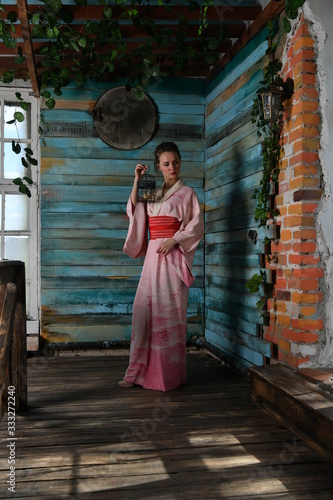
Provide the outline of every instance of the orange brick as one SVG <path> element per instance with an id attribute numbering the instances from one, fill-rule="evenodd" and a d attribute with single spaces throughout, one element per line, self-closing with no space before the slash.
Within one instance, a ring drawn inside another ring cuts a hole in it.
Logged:
<path id="1" fill-rule="evenodd" d="M 290 269 L 285 269 L 283 274 L 285 274 L 283 275 L 287 278 L 291 278 L 293 271 Z"/>
<path id="2" fill-rule="evenodd" d="M 315 138 L 320 136 L 320 133 L 317 127 L 308 127 L 308 126 L 302 128 L 303 132 L 303 137 L 310 138 Z"/>
<path id="3" fill-rule="evenodd" d="M 288 214 L 291 215 L 295 214 L 296 215 L 300 215 L 303 213 L 302 209 L 303 207 L 301 203 L 296 203 L 298 204 L 293 204 L 288 206 Z"/>
<path id="4" fill-rule="evenodd" d="M 308 203 L 303 205 L 302 210 L 303 213 L 313 213 L 317 212 L 318 206 L 318 204 L 316 203 Z"/>
<path id="5" fill-rule="evenodd" d="M 284 275 L 284 270 L 279 268 L 280 269 L 277 269 L 276 273 L 277 277 L 283 277 Z"/>
<path id="6" fill-rule="evenodd" d="M 309 36 L 305 36 L 296 40 L 293 47 L 294 47 L 294 53 L 296 53 L 300 50 L 304 48 L 314 48 L 314 40 Z"/>
<path id="7" fill-rule="evenodd" d="M 316 242 L 303 242 L 297 243 L 297 242 L 292 245 L 292 249 L 294 253 L 314 253 L 317 251 L 317 247 Z"/>
<path id="8" fill-rule="evenodd" d="M 290 341 L 297 343 L 314 343 L 318 341 L 318 334 L 307 332 L 299 331 L 295 332 L 294 330 L 290 329 L 284 329 L 283 332 L 283 338 Z"/>
<path id="9" fill-rule="evenodd" d="M 318 92 L 315 87 L 306 86 L 308 87 L 302 86 L 295 91 L 293 95 L 293 101 L 294 103 L 308 99 L 310 100 L 314 99 L 318 99 Z"/>
<path id="10" fill-rule="evenodd" d="M 316 257 L 312 256 L 295 254 L 289 254 L 288 259 L 288 260 L 290 264 L 301 265 L 305 265 L 312 266 L 317 265 L 320 261 L 320 256 Z"/>
<path id="11" fill-rule="evenodd" d="M 310 216 L 306 216 L 304 215 L 300 216 L 294 215 L 296 216 L 289 216 L 285 217 L 283 222 L 284 226 L 285 227 L 306 226 L 313 226 L 314 224 L 314 217 Z"/>
<path id="12" fill-rule="evenodd" d="M 297 278 L 291 278 L 287 281 L 288 289 L 293 290 L 300 290 L 301 292 L 301 280 Z"/>
<path id="13" fill-rule="evenodd" d="M 275 203 L 277 207 L 279 206 L 283 206 L 284 204 L 284 197 L 281 193 L 281 195 L 277 195 L 275 198 Z"/>
<path id="14" fill-rule="evenodd" d="M 303 267 L 298 269 L 294 269 L 293 274 L 294 277 L 305 278 L 319 278 L 323 277 L 324 273 L 322 268 L 315 268 Z"/>
<path id="15" fill-rule="evenodd" d="M 297 141 L 293 144 L 294 153 L 298 153 L 300 151 L 318 151 L 320 148 L 320 141 L 317 139 L 304 139 L 304 138 Z"/>
<path id="16" fill-rule="evenodd" d="M 292 56 L 287 56 L 290 57 L 290 67 L 294 67 L 300 63 L 306 58 L 304 57 L 303 56 L 303 51 L 299 51 L 298 53 L 291 57 Z"/>
<path id="17" fill-rule="evenodd" d="M 296 116 L 301 114 L 302 113 L 314 112 L 318 110 L 318 101 L 312 101 L 304 100 L 306 101 L 301 101 L 297 103 L 292 107 L 291 114 L 292 116 Z"/>
<path id="18" fill-rule="evenodd" d="M 294 368 L 298 368 L 299 365 L 309 361 L 308 357 L 305 358 L 297 357 L 289 353 L 279 350 L 278 355 L 278 360 L 281 361 Z"/>
<path id="19" fill-rule="evenodd" d="M 298 127 L 295 129 L 294 127 L 293 129 L 290 133 L 289 135 L 290 143 L 291 143 L 297 140 L 298 139 L 303 138 L 303 127 Z"/>
<path id="20" fill-rule="evenodd" d="M 280 254 L 276 256 L 278 265 L 281 266 L 287 265 L 287 255 L 285 254 Z"/>
<path id="21" fill-rule="evenodd" d="M 293 238 L 295 239 L 299 239 L 304 241 L 307 240 L 315 240 L 317 236 L 317 231 L 314 229 L 306 229 L 302 230 L 297 230 L 293 232 Z"/>
<path id="22" fill-rule="evenodd" d="M 315 126 L 320 124 L 320 119 L 319 115 L 315 114 L 307 113 L 303 113 L 295 118 L 294 128 L 295 126 L 295 128 L 300 126 L 303 125 Z"/>
<path id="23" fill-rule="evenodd" d="M 290 241 L 292 237 L 292 233 L 291 230 L 282 230 L 280 234 L 280 237 L 281 241 Z"/>
<path id="24" fill-rule="evenodd" d="M 317 166 L 312 164 L 308 165 L 303 165 L 301 164 L 294 167 L 294 176 L 297 177 L 305 175 L 303 176 L 317 175 L 318 173 L 318 168 Z"/>
<path id="25" fill-rule="evenodd" d="M 275 287 L 278 289 L 282 289 L 282 290 L 286 289 L 286 283 L 287 283 L 285 278 L 277 278 L 276 280 Z"/>
<path id="26" fill-rule="evenodd" d="M 308 291 L 315 291 L 319 289 L 319 279 L 302 279 L 301 282 L 301 290 Z"/>
<path id="27" fill-rule="evenodd" d="M 266 340 L 274 344 L 277 344 L 278 343 L 278 339 L 277 336 L 268 332 L 265 332 L 265 337 L 264 335 L 265 340 Z"/>
<path id="28" fill-rule="evenodd" d="M 315 63 L 311 61 L 302 61 L 295 65 L 294 70 L 294 77 L 296 77 L 300 74 L 305 73 L 316 74 L 316 70 L 317 68 Z"/>
<path id="29" fill-rule="evenodd" d="M 318 178 L 316 177 L 309 177 L 299 176 L 289 182 L 289 187 L 290 191 L 295 190 L 301 187 L 308 187 L 319 186 L 320 182 Z"/>
<path id="30" fill-rule="evenodd" d="M 305 306 L 300 309 L 300 312 L 301 316 L 305 317 L 309 317 L 314 316 L 317 314 L 317 308 L 312 306 Z"/>
<path id="31" fill-rule="evenodd" d="M 308 152 L 301 152 L 296 154 L 289 158 L 289 166 L 294 166 L 300 164 L 310 163 L 314 163 L 318 161 L 319 159 L 319 154 L 316 152 L 310 152 L 306 151 Z"/>
<path id="32" fill-rule="evenodd" d="M 297 321 L 297 327 L 295 328 L 299 328 L 303 330 L 311 330 L 309 331 L 316 330 L 322 330 L 324 325 L 323 326 L 323 321 L 319 319 L 297 319 L 299 320 L 292 320 L 292 324 L 296 321 Z"/>
<path id="33" fill-rule="evenodd" d="M 304 37 L 308 37 L 309 35 L 309 29 L 308 25 L 303 22 L 302 22 L 298 28 L 297 28 L 296 32 L 293 37 L 291 41 L 292 45 L 294 43 L 300 38 L 304 36 Z"/>
<path id="34" fill-rule="evenodd" d="M 283 206 L 279 208 L 280 216 L 281 217 L 283 217 L 287 215 L 288 211 L 288 210 L 287 206 Z"/>
<path id="35" fill-rule="evenodd" d="M 289 352 L 290 352 L 290 342 L 286 340 L 280 338 L 278 341 L 279 350 L 280 349 L 284 351 Z"/>
<path id="36" fill-rule="evenodd" d="M 274 304 L 274 310 L 279 313 L 286 313 L 286 302 L 278 301 L 277 300 Z"/>
<path id="37" fill-rule="evenodd" d="M 323 301 L 323 296 L 322 292 L 310 293 L 294 292 L 293 290 L 292 295 L 292 301 L 293 303 L 302 304 L 317 304 Z"/>

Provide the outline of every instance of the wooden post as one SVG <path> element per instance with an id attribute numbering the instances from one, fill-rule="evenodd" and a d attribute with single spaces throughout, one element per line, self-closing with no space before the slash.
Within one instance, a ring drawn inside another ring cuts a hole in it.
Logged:
<path id="1" fill-rule="evenodd" d="M 11 381 L 16 390 L 16 410 L 18 411 L 26 409 L 27 405 L 27 356 L 26 333 L 26 300 L 25 277 L 25 267 L 23 262 L 19 266 L 17 262 L 15 271 L 17 287 L 17 299 L 14 323 L 13 328 L 11 359 Z"/>
<path id="2" fill-rule="evenodd" d="M 2 261 L 0 264 L 0 304 L 1 308 L 0 329 L 0 386 L 1 418 L 7 409 L 7 395 L 8 386 L 14 386 L 15 390 L 15 407 L 16 411 L 24 410 L 27 406 L 27 359 L 26 336 L 26 307 L 25 284 L 25 267 L 23 262 L 19 261 Z"/>

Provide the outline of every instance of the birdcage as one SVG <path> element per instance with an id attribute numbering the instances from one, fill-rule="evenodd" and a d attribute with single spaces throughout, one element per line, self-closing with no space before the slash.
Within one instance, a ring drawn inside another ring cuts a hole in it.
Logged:
<path id="1" fill-rule="evenodd" d="M 156 183 L 155 178 L 151 175 L 147 173 L 149 169 L 149 167 L 145 174 L 139 179 L 138 184 L 138 201 L 144 203 L 155 203 L 156 187 Z"/>

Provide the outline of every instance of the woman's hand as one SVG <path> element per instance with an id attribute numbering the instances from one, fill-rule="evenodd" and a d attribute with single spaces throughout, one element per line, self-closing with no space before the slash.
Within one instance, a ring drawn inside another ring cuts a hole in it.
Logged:
<path id="1" fill-rule="evenodd" d="M 164 255 L 167 255 L 172 248 L 177 244 L 177 241 L 175 239 L 171 238 L 166 240 L 157 248 L 157 253 L 160 253 Z"/>
<path id="2" fill-rule="evenodd" d="M 132 191 L 130 197 L 133 205 L 135 208 L 137 201 L 137 185 L 139 180 L 142 176 L 148 169 L 149 167 L 146 165 L 141 164 L 137 164 L 135 170 L 135 176 Z"/>
<path id="3" fill-rule="evenodd" d="M 149 168 L 147 165 L 139 164 L 138 163 L 135 169 L 135 179 L 138 180 L 142 177 Z"/>

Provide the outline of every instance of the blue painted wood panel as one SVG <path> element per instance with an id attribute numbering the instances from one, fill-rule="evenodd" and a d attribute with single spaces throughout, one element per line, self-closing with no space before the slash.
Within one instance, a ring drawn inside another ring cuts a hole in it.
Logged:
<path id="1" fill-rule="evenodd" d="M 263 31 L 244 48 L 224 69 L 208 87 L 206 98 L 206 127 L 205 132 L 206 148 L 205 195 L 206 222 L 205 247 L 205 336 L 208 342 L 219 349 L 230 361 L 244 366 L 261 365 L 271 354 L 270 343 L 257 336 L 258 330 L 257 326 L 263 322 L 255 304 L 260 298 L 247 292 L 245 283 L 259 268 L 259 260 L 260 246 L 253 243 L 248 236 L 249 229 L 257 230 L 257 224 L 254 219 L 255 203 L 252 197 L 254 189 L 260 184 L 262 168 L 262 147 L 255 128 L 251 121 L 251 108 L 263 75 L 263 68 L 267 61 L 265 52 L 267 48 L 266 33 Z"/>
<path id="2" fill-rule="evenodd" d="M 195 189 L 204 208 L 204 136 L 205 102 L 203 81 L 167 79 L 153 86 L 150 96 L 155 102 L 158 113 L 158 129 L 151 141 L 138 150 L 124 151 L 109 147 L 97 136 L 92 115 L 95 103 L 106 88 L 105 84 L 95 83 L 86 88 L 79 89 L 74 86 L 68 86 L 60 97 L 54 110 L 43 109 L 43 114 L 49 125 L 42 144 L 41 179 L 41 247 L 42 303 L 42 337 L 45 342 L 110 342 L 130 339 L 132 304 L 142 268 L 143 259 L 132 260 L 122 252 L 128 226 L 126 204 L 131 191 L 135 166 L 138 161 L 151 165 L 153 171 L 153 151 L 162 140 L 174 140 L 179 146 L 182 156 L 182 176 L 186 183 Z M 203 336 L 204 288 L 204 243 L 199 246 L 194 262 L 194 272 L 196 279 L 190 291 L 188 313 L 188 335 Z M 157 183 L 163 180 L 157 175 Z"/>

